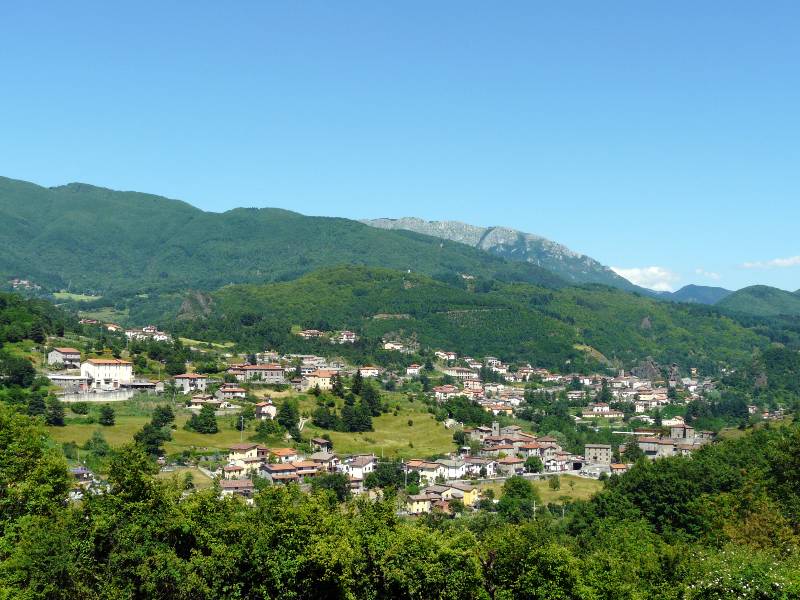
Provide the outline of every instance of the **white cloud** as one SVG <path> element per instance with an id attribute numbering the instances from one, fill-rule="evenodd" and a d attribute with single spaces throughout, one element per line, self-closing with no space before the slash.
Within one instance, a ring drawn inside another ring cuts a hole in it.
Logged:
<path id="1" fill-rule="evenodd" d="M 650 267 L 632 268 L 625 268 L 611 267 L 614 272 L 635 284 L 640 286 L 658 291 L 673 291 L 674 285 L 681 278 L 678 274 L 658 266 L 648 266 Z"/>
<path id="2" fill-rule="evenodd" d="M 714 280 L 719 280 L 721 277 L 719 273 L 707 271 L 701 268 L 696 268 L 695 271 L 696 274 L 703 277 Z"/>
<path id="3" fill-rule="evenodd" d="M 778 258 L 766 261 L 762 261 L 744 262 L 741 266 L 746 269 L 761 269 L 782 268 L 800 266 L 800 256 L 792 256 L 794 257 Z"/>

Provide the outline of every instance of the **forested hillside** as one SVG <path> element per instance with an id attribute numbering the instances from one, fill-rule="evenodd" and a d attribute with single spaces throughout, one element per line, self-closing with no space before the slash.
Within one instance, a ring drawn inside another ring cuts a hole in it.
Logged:
<path id="1" fill-rule="evenodd" d="M 719 307 L 732 312 L 764 317 L 787 316 L 800 316 L 800 297 L 795 293 L 788 292 L 777 288 L 761 285 L 756 285 L 741 289 L 727 296 L 717 303 Z"/>
<path id="2" fill-rule="evenodd" d="M 46 288 L 106 294 L 195 289 L 212 290 L 224 284 L 289 280 L 320 267 L 349 264 L 378 266 L 423 273 L 446 280 L 457 280 L 463 274 L 557 286 L 565 284 L 561 279 L 538 266 L 507 261 L 468 246 L 408 232 L 382 231 L 348 219 L 310 217 L 279 209 L 235 209 L 221 214 L 205 212 L 180 201 L 134 192 L 119 192 L 83 184 L 46 188 L 25 182 L 0 177 L 0 237 L 4 250 L 0 255 L 0 275 L 3 283 L 12 276 L 27 279 Z"/>
<path id="3" fill-rule="evenodd" d="M 712 371 L 721 364 L 747 360 L 754 348 L 766 346 L 767 340 L 708 307 L 666 303 L 602 286 L 572 287 L 555 290 L 529 285 L 478 281 L 462 282 L 457 288 L 425 277 L 386 270 L 362 268 L 343 268 L 319 271 L 292 282 L 255 286 L 228 286 L 208 296 L 187 298 L 179 317 L 178 330 L 191 338 L 237 341 L 258 350 L 269 344 L 280 347 L 294 337 L 289 332 L 292 325 L 327 330 L 349 328 L 375 340 L 385 336 L 413 338 L 430 347 L 455 348 L 461 353 L 479 356 L 492 354 L 558 369 L 578 369 L 590 362 L 630 366 L 650 356 L 663 363 L 676 362 Z"/>

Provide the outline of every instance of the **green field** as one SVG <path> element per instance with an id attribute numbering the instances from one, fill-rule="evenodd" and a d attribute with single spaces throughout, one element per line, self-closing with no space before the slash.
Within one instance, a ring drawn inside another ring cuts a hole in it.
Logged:
<path id="1" fill-rule="evenodd" d="M 192 414 L 179 403 L 173 404 L 164 398 L 143 395 L 127 401 L 108 403 L 115 409 L 116 423 L 112 426 L 102 426 L 96 423 L 86 423 L 84 418 L 73 414 L 66 404 L 67 414 L 66 425 L 62 427 L 47 427 L 54 440 L 60 443 L 75 441 L 80 447 L 90 438 L 94 431 L 100 430 L 110 445 L 116 447 L 131 442 L 135 433 L 141 429 L 150 419 L 150 415 L 155 406 L 162 404 L 172 404 L 176 414 L 175 428 L 172 432 L 172 440 L 164 444 L 167 453 L 174 453 L 193 448 L 201 452 L 226 449 L 229 445 L 240 441 L 241 433 L 235 429 L 233 415 L 217 417 L 217 421 L 220 431 L 215 434 L 202 434 L 182 429 Z M 91 404 L 91 414 L 96 417 L 101 403 Z M 254 432 L 245 430 L 245 438 Z"/>
<path id="2" fill-rule="evenodd" d="M 372 452 L 389 457 L 427 457 L 453 451 L 452 431 L 447 429 L 430 414 L 424 404 L 407 400 L 403 394 L 395 393 L 386 395 L 390 412 L 373 419 L 374 432 L 350 433 L 322 430 L 307 422 L 302 431 L 304 439 L 329 434 L 338 453 L 353 453 Z M 82 446 L 96 430 L 101 430 L 109 444 L 114 447 L 131 442 L 135 433 L 147 423 L 154 406 L 170 402 L 166 399 L 143 395 L 132 400 L 110 403 L 116 414 L 115 426 L 105 427 L 95 423 L 85 423 L 86 419 L 71 412 L 67 405 L 67 424 L 63 427 L 48 427 L 53 439 L 59 443 L 72 442 Z M 181 405 L 177 403 L 174 408 L 177 417 L 171 439 L 164 447 L 168 455 L 190 449 L 205 453 L 224 449 L 240 440 L 243 435 L 235 427 L 235 417 L 231 415 L 217 417 L 219 432 L 215 434 L 203 434 L 185 430 L 183 426 L 192 414 Z M 296 396 L 302 413 L 307 419 L 316 405 L 314 396 Z M 277 404 L 292 392 L 270 392 Z M 251 422 L 243 437 L 247 439 L 254 434 L 256 423 Z M 100 407 L 99 403 L 91 405 L 91 414 L 96 417 Z"/>
<path id="3" fill-rule="evenodd" d="M 385 399 L 391 411 L 372 420 L 374 432 L 352 433 L 323 430 L 308 423 L 303 430 L 304 437 L 316 437 L 325 433 L 329 434 L 336 451 L 344 454 L 372 452 L 378 455 L 403 458 L 416 457 L 424 457 L 451 452 L 455 447 L 452 438 L 453 430 L 448 430 L 429 413 L 426 406 L 420 402 L 411 402 L 401 393 L 385 393 Z M 314 396 L 301 396 L 299 404 L 302 413 L 310 414 L 316 405 Z M 394 415 L 395 407 L 398 414 Z M 410 427 L 409 420 L 413 423 Z"/>
<path id="4" fill-rule="evenodd" d="M 122 311 L 117 310 L 112 307 L 103 307 L 96 310 L 90 311 L 79 311 L 79 316 L 83 318 L 88 318 L 95 319 L 102 322 L 124 322 L 128 317 L 129 311 L 126 309 Z"/>
<path id="5" fill-rule="evenodd" d="M 186 473 L 191 473 L 193 480 L 196 489 L 205 489 L 211 486 L 213 482 L 205 473 L 194 467 L 177 467 L 174 471 L 160 472 L 156 475 L 156 478 L 164 480 L 176 479 L 181 484 Z"/>
<path id="6" fill-rule="evenodd" d="M 78 302 L 86 302 L 100 299 L 103 296 L 95 296 L 65 292 L 62 291 L 53 293 L 54 297 L 59 300 L 70 300 Z"/>
<path id="7" fill-rule="evenodd" d="M 218 343 L 214 342 L 209 342 L 183 337 L 179 337 L 180 341 L 187 346 L 193 346 L 202 348 L 203 346 L 208 345 L 214 348 L 222 349 L 226 349 L 234 346 L 233 342 Z"/>
<path id="8" fill-rule="evenodd" d="M 559 490 L 551 490 L 547 480 L 538 480 L 532 482 L 544 503 L 562 503 L 562 498 L 566 498 L 571 501 L 580 500 L 586 500 L 603 487 L 603 483 L 598 480 L 567 475 L 560 476 L 561 486 Z M 502 489 L 503 483 L 497 483 L 483 484 L 479 487 L 483 490 L 491 489 L 495 492 L 495 497 L 498 498 L 502 495 Z"/>

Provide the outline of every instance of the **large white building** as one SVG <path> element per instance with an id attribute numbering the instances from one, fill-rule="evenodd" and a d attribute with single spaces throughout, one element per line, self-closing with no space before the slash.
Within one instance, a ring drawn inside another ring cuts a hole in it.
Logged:
<path id="1" fill-rule="evenodd" d="M 88 388 L 96 390 L 101 390 L 105 391 L 118 389 L 121 385 L 133 382 L 133 372 L 132 363 L 119 359 L 107 359 L 93 358 L 86 361 L 81 364 L 81 376 L 85 377 L 88 381 Z"/>

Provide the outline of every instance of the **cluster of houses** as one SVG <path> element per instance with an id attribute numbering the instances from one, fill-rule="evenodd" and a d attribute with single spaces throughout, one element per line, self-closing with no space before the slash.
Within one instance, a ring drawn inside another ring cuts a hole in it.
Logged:
<path id="1" fill-rule="evenodd" d="M 41 286 L 27 279 L 15 278 L 11 278 L 8 282 L 15 290 L 19 289 L 28 290 L 37 290 L 41 289 Z"/>
<path id="2" fill-rule="evenodd" d="M 309 479 L 323 474 L 340 473 L 346 476 L 352 493 L 358 495 L 366 492 L 364 482 L 368 475 L 376 470 L 380 460 L 373 454 L 363 454 L 341 457 L 332 452 L 332 442 L 322 438 L 313 438 L 311 442 L 314 452 L 306 456 L 292 448 L 268 448 L 256 443 L 244 442 L 229 446 L 228 463 L 219 470 L 221 494 L 252 497 L 255 477 L 260 477 L 273 484 L 304 483 Z M 467 507 L 475 506 L 478 500 L 478 489 L 464 479 L 479 476 L 483 471 L 462 459 L 440 459 L 430 463 L 420 460 L 409 460 L 402 464 L 404 475 L 418 473 L 421 487 L 420 494 L 409 496 L 405 511 L 410 514 L 423 514 L 436 508 L 448 510 L 449 503 L 456 499 L 460 501 Z M 477 461 L 481 466 L 495 461 Z"/>
<path id="3" fill-rule="evenodd" d="M 161 341 L 166 342 L 171 341 L 171 336 L 165 332 L 161 331 L 154 325 L 149 325 L 139 329 L 125 329 L 125 336 L 130 340 L 136 340 L 140 341 L 145 340 Z"/>
<path id="4" fill-rule="evenodd" d="M 305 339 L 318 339 L 325 338 L 330 339 L 330 342 L 334 344 L 353 344 L 358 340 L 358 336 L 354 332 L 347 330 L 332 332 L 327 332 L 314 329 L 306 329 L 298 332 L 297 335 Z"/>

